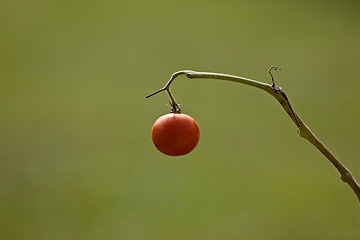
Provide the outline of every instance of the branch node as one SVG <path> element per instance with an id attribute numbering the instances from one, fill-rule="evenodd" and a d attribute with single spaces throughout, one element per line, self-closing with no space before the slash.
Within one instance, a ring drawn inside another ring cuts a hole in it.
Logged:
<path id="1" fill-rule="evenodd" d="M 341 180 L 344 182 L 349 182 L 350 180 L 351 178 L 352 180 L 352 175 L 350 171 L 347 169 L 347 171 L 341 175 Z"/>

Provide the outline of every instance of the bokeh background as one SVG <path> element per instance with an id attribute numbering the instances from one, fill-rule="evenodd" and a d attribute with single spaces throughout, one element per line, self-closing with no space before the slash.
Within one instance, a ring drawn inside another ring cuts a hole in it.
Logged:
<path id="1" fill-rule="evenodd" d="M 271 83 L 267 71 L 270 65 L 280 66 L 283 70 L 274 72 L 277 84 L 285 90 L 297 112 L 329 149 L 360 179 L 360 81 L 359 77 L 360 35 L 360 5 L 358 1 L 267 1 L 263 0 L 233 1 L 132 1 L 128 0 L 78 1 L 58 0 L 20 1 L 0 0 L 0 240 L 83 239 L 91 240 L 104 239 L 140 240 L 221 239 L 360 239 L 360 213 L 359 202 L 350 187 L 340 181 L 338 172 L 313 146 L 297 135 L 296 127 L 277 102 L 268 94 L 244 85 L 222 81 L 178 78 L 171 87 L 184 112 L 196 118 L 201 130 L 201 138 L 198 146 L 191 154 L 176 158 L 163 155 L 153 147 L 150 133 L 153 122 L 160 116 L 169 112 L 167 95 L 163 93 L 146 100 L 146 95 L 162 87 L 173 72 L 184 69 L 229 73 Z"/>

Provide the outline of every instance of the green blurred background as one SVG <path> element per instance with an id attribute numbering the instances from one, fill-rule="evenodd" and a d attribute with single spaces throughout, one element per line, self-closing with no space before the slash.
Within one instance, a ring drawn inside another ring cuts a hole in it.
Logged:
<path id="1" fill-rule="evenodd" d="M 202 133 L 199 144 L 192 154 L 175 158 L 162 155 L 152 144 L 150 132 L 154 120 L 169 111 L 165 92 L 145 100 L 146 95 L 162 87 L 173 72 L 184 69 L 229 73 L 271 83 L 267 70 L 272 64 L 283 68 L 275 72 L 276 82 L 285 90 L 297 112 L 329 149 L 360 179 L 360 111 L 359 57 L 360 53 L 360 5 L 359 1 L 145 1 L 115 0 L 93 1 L 20 1 L 0 0 L 0 240 L 85 239 L 160 240 L 203 239 L 360 239 L 360 205 L 352 189 L 340 181 L 338 172 L 313 146 L 297 135 L 296 127 L 277 102 L 268 94 L 241 84 L 212 80 L 191 80 L 181 77 L 172 84 L 172 92 L 185 113 L 195 117 Z"/>

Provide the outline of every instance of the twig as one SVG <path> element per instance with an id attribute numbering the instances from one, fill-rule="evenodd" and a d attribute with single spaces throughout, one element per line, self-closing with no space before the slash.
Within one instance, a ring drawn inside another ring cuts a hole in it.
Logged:
<path id="1" fill-rule="evenodd" d="M 275 70 L 279 68 L 271 66 L 268 72 L 272 79 L 272 85 L 242 77 L 231 75 L 218 73 L 204 72 L 199 72 L 188 70 L 184 70 L 176 72 L 173 74 L 167 84 L 161 89 L 147 96 L 146 98 L 150 97 L 162 91 L 166 91 L 168 92 L 174 111 L 178 106 L 170 91 L 170 85 L 177 76 L 184 75 L 191 79 L 199 78 L 204 79 L 215 79 L 231 81 L 255 87 L 263 90 L 275 97 L 296 125 L 300 136 L 306 139 L 318 149 L 334 166 L 337 169 L 341 176 L 342 181 L 348 183 L 360 201 L 360 186 L 354 178 L 351 173 L 320 141 L 311 131 L 309 128 L 296 113 L 293 109 L 286 95 L 280 87 L 276 86 L 271 71 L 273 69 Z"/>

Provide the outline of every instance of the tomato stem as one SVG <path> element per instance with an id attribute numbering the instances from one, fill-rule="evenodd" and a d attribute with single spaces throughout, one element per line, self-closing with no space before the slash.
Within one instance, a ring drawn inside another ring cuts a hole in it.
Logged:
<path id="1" fill-rule="evenodd" d="M 173 73 L 169 80 L 164 87 L 146 96 L 146 98 L 148 98 L 159 93 L 163 91 L 165 91 L 167 92 L 170 99 L 171 113 L 181 113 L 181 110 L 179 106 L 176 102 L 175 99 L 172 94 L 170 88 L 170 86 L 173 81 L 177 76 L 186 74 L 194 71 L 188 70 L 184 70 L 186 71 L 181 71 Z"/>

